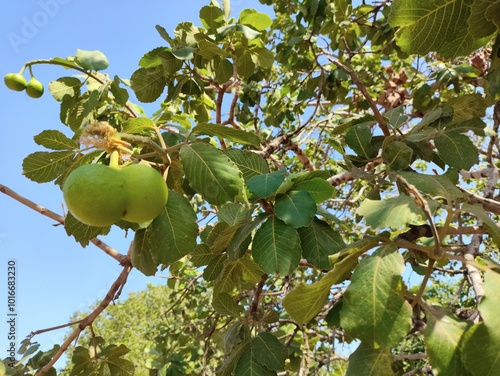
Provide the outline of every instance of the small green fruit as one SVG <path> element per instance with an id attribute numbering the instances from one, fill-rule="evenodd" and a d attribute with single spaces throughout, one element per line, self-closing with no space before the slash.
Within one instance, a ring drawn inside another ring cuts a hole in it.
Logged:
<path id="1" fill-rule="evenodd" d="M 67 206 L 72 215 L 80 221 L 88 225 L 102 227 L 111 225 L 119 221 L 126 211 L 128 199 L 128 192 L 122 172 L 120 169 L 98 164 L 82 165 L 75 169 L 66 179 L 63 186 L 63 195 Z"/>
<path id="2" fill-rule="evenodd" d="M 146 165 L 140 164 L 133 164 L 122 169 L 122 174 L 125 179 L 125 182 L 129 196 L 128 202 L 125 213 L 122 218 L 123 219 L 130 222 L 141 223 L 149 221 L 157 217 L 165 208 L 168 197 L 168 189 L 162 175 L 156 170 Z"/>
<path id="3" fill-rule="evenodd" d="M 33 98 L 39 98 L 43 95 L 44 91 L 44 87 L 42 83 L 33 77 L 32 77 L 26 86 L 26 91 L 27 95 Z"/>
<path id="4" fill-rule="evenodd" d="M 4 80 L 5 85 L 10 89 L 16 91 L 24 91 L 27 85 L 26 80 L 23 75 L 22 75 L 18 73 L 10 73 L 5 75 Z"/>

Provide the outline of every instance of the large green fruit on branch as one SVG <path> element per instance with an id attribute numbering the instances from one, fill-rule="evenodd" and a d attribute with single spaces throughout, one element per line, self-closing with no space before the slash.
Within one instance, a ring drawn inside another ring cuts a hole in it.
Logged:
<path id="1" fill-rule="evenodd" d="M 26 85 L 26 94 L 32 98 L 39 98 L 43 95 L 44 91 L 44 87 L 42 83 L 33 77 L 28 82 Z"/>
<path id="2" fill-rule="evenodd" d="M 68 209 L 75 218 L 88 225 L 102 227 L 111 225 L 122 219 L 136 223 L 146 222 L 153 219 L 159 215 L 165 207 L 168 197 L 168 190 L 161 174 L 149 166 L 137 164 L 121 168 L 97 164 L 78 166 L 67 178 L 63 186 L 63 195 Z"/>

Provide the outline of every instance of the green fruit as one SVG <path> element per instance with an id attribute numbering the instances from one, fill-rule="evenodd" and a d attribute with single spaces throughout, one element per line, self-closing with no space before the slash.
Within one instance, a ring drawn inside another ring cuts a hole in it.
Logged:
<path id="1" fill-rule="evenodd" d="M 122 169 L 122 174 L 125 179 L 125 182 L 129 196 L 128 202 L 125 213 L 122 218 L 123 219 L 130 222 L 141 223 L 149 221 L 157 217 L 165 208 L 168 197 L 168 189 L 162 175 L 156 170 L 146 165 L 138 164 L 133 164 Z"/>
<path id="2" fill-rule="evenodd" d="M 155 218 L 164 210 L 168 197 L 168 189 L 162 175 L 154 169 L 146 165 L 136 164 L 121 168 L 116 168 L 98 164 L 91 164 L 78 167 L 66 178 L 63 187 L 63 195 L 67 206 L 72 215 L 81 222 L 91 226 L 103 227 L 112 225 L 122 219 L 130 222 L 141 223 L 149 221 Z"/>
<path id="3" fill-rule="evenodd" d="M 27 95 L 33 98 L 39 98 L 43 95 L 44 91 L 44 87 L 42 83 L 33 77 L 32 77 L 26 86 L 26 91 Z"/>
<path id="4" fill-rule="evenodd" d="M 4 80 L 5 85 L 10 89 L 16 91 L 24 91 L 27 85 L 26 80 L 23 75 L 22 75 L 18 73 L 10 73 L 5 75 Z"/>
<path id="5" fill-rule="evenodd" d="M 72 215 L 80 221 L 88 225 L 102 227 L 111 225 L 119 221 L 125 212 L 128 200 L 128 192 L 122 172 L 120 169 L 98 164 L 82 165 L 75 169 L 66 179 L 63 186 L 63 195 L 67 206 Z"/>

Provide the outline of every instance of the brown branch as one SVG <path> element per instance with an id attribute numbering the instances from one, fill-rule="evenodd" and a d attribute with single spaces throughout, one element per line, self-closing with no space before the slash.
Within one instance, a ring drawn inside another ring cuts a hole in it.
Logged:
<path id="1" fill-rule="evenodd" d="M 263 287 L 268 277 L 268 275 L 267 274 L 263 274 L 261 278 L 261 279 L 257 285 L 254 295 L 252 303 L 250 309 L 250 315 L 255 318 L 257 315 L 258 307 L 260 299 L 261 296 L 263 291 Z"/>
<path id="2" fill-rule="evenodd" d="M 375 102 L 368 92 L 366 88 L 357 76 L 355 72 L 351 69 L 336 59 L 330 58 L 329 60 L 335 65 L 345 71 L 351 78 L 354 83 L 358 88 L 364 96 L 373 112 L 376 119 L 385 137 L 390 136 L 389 128 L 387 123 L 378 109 Z"/>
<path id="3" fill-rule="evenodd" d="M 126 265 L 123 269 L 119 276 L 110 288 L 108 292 L 97 308 L 82 320 L 80 322 L 78 326 L 68 337 L 63 343 L 56 354 L 52 358 L 35 376 L 44 376 L 64 353 L 70 345 L 80 334 L 85 328 L 91 325 L 94 321 L 106 308 L 115 297 L 117 292 L 125 285 L 129 274 L 132 269 L 132 265 Z"/>
<path id="4" fill-rule="evenodd" d="M 30 334 L 26 337 L 29 339 L 30 339 L 37 335 L 51 331 L 52 331 L 64 328 L 69 326 L 73 326 L 78 324 L 82 322 L 82 320 L 78 320 L 78 321 L 73 322 L 56 326 L 48 328 L 38 330 L 30 332 Z"/>
<path id="5" fill-rule="evenodd" d="M 330 177 L 327 181 L 333 186 L 338 186 L 351 180 L 355 179 L 355 173 L 348 171 L 343 172 Z M 383 158 L 379 157 L 370 162 L 365 165 L 363 169 L 359 169 L 363 172 L 367 172 L 374 169 L 378 166 L 383 163 Z"/>
<path id="6" fill-rule="evenodd" d="M 62 216 L 43 207 L 20 195 L 14 191 L 4 185 L 0 184 L 0 192 L 5 194 L 10 197 L 24 205 L 41 214 L 58 222 L 59 224 L 64 225 L 65 218 Z M 108 245 L 97 238 L 89 240 L 97 247 L 116 260 L 123 265 L 126 261 L 127 257 Z"/>
<path id="7" fill-rule="evenodd" d="M 425 353 L 416 353 L 412 354 L 396 354 L 392 355 L 392 359 L 395 361 L 415 360 L 426 359 L 428 358 L 428 355 Z"/>

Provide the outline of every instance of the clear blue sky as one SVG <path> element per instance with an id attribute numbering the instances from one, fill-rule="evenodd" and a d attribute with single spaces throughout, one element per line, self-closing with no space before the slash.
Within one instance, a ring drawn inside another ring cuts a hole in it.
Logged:
<path id="1" fill-rule="evenodd" d="M 0 15 L 0 72 L 2 77 L 8 72 L 18 72 L 25 62 L 30 60 L 74 55 L 77 48 L 88 50 L 100 50 L 106 54 L 110 63 L 107 73 L 129 79 L 144 52 L 165 44 L 154 28 L 157 23 L 171 32 L 180 21 L 191 21 L 200 26 L 198 12 L 201 7 L 209 4 L 210 0 L 139 2 L 125 1 L 121 2 L 62 0 L 19 1 L 3 0 Z M 109 287 L 122 270 L 117 262 L 92 245 L 83 248 L 68 237 L 61 226 L 54 226 L 54 222 L 0 193 L 0 359 L 7 357 L 7 260 L 15 259 L 18 267 L 17 298 L 17 327 L 18 343 L 32 331 L 66 323 L 75 310 L 87 310 L 90 305 L 103 298 Z M 8 90 L 2 82 L 0 86 L 0 148 L 2 160 L 0 166 L 0 182 L 29 199 L 53 211 L 61 213 L 63 200 L 61 192 L 53 183 L 37 184 L 22 176 L 22 161 L 26 155 L 43 149 L 34 143 L 33 137 L 45 129 L 56 129 L 69 134 L 59 119 L 59 105 L 48 92 L 40 99 L 30 99 L 26 94 Z M 34 74 L 46 87 L 49 82 L 61 76 L 75 73 L 58 67 L 35 65 Z M 121 299 L 131 291 L 143 289 L 147 283 L 164 283 L 162 278 L 146 278 L 134 269 Z M 122 253 L 126 253 L 133 233 L 126 239 L 123 232 L 118 229 L 101 239 Z M 60 330 L 35 337 L 45 350 L 60 342 L 65 332 Z M 268 9 L 255 0 L 232 0 L 233 17 L 245 8 Z M 157 108 L 157 103 L 144 107 L 149 115 Z"/>

